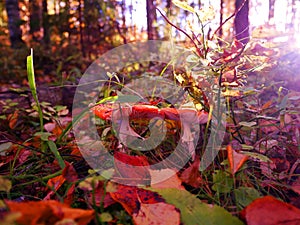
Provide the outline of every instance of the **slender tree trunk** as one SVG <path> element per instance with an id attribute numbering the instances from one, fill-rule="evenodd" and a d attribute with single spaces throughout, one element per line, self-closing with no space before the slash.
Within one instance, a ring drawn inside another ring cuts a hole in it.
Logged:
<path id="1" fill-rule="evenodd" d="M 49 27 L 49 23 L 48 19 L 49 21 L 48 14 L 48 7 L 47 0 L 43 0 L 42 3 L 42 19 L 43 35 L 43 41 L 46 46 L 48 46 L 50 42 Z"/>
<path id="2" fill-rule="evenodd" d="M 79 0 L 79 9 L 78 7 L 79 11 L 78 9 L 79 17 L 79 28 L 80 40 L 81 50 L 83 57 L 86 57 L 84 42 L 83 37 L 84 39 L 83 30 L 83 25 L 82 16 L 83 18 L 82 7 L 81 9 L 82 5 L 80 4 L 82 4 L 81 0 Z"/>
<path id="3" fill-rule="evenodd" d="M 20 28 L 21 21 L 19 11 L 18 0 L 6 0 L 6 8 L 8 19 L 8 25 L 10 37 L 11 45 L 12 48 L 16 49 L 21 47 L 24 46 L 24 43 L 22 39 L 22 32 Z"/>
<path id="4" fill-rule="evenodd" d="M 35 41 L 39 39 L 37 32 L 40 32 L 41 30 L 42 14 L 42 10 L 41 1 L 39 0 L 34 0 L 30 1 L 30 33 Z"/>
<path id="5" fill-rule="evenodd" d="M 224 6 L 224 0 L 220 0 L 220 23 L 219 21 L 220 25 L 221 26 L 223 22 L 223 18 Z M 221 27 L 219 31 L 219 37 L 222 38 L 223 34 L 223 28 Z"/>
<path id="6" fill-rule="evenodd" d="M 156 20 L 156 11 L 154 3 L 154 0 L 146 0 L 147 19 L 147 28 L 148 40 L 152 40 L 157 39 L 157 33 L 153 25 Z"/>
<path id="7" fill-rule="evenodd" d="M 245 44 L 249 41 L 249 17 L 248 19 L 249 11 L 249 0 L 236 0 L 235 2 L 235 6 L 236 10 L 239 10 L 236 15 L 234 20 L 236 37 L 237 39 L 238 40 Z"/>
<path id="8" fill-rule="evenodd" d="M 274 9 L 275 1 L 277 0 L 269 0 L 269 14 L 268 19 L 269 17 L 269 22 L 273 20 L 274 18 Z M 274 24 L 274 21 L 273 22 Z"/>

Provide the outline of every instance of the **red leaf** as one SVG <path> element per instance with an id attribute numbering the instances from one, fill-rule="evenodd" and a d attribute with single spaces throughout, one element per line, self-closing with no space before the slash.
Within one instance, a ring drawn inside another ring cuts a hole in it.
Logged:
<path id="1" fill-rule="evenodd" d="M 135 187 L 122 185 L 118 185 L 118 189 L 114 192 L 110 192 L 111 197 L 117 202 L 119 202 L 130 215 L 137 214 L 140 209 L 140 203 L 148 204 L 152 204 L 165 201 L 158 195 L 159 194 L 153 192 Z"/>
<path id="2" fill-rule="evenodd" d="M 254 201 L 249 205 L 241 212 L 241 216 L 245 219 L 248 225 L 274 225 L 278 224 L 293 225 L 300 225 L 300 209 L 297 208 L 291 205 L 278 200 L 276 198 L 269 196 L 265 197 L 261 198 Z"/>
<path id="3" fill-rule="evenodd" d="M 65 177 L 68 182 L 76 182 L 78 180 L 78 176 L 77 173 L 74 168 L 73 165 L 67 162 L 66 161 L 66 166 L 63 170 L 62 172 L 62 176 Z"/>
<path id="4" fill-rule="evenodd" d="M 192 165 L 183 171 L 180 177 L 183 182 L 193 187 L 198 188 L 203 185 L 203 181 L 199 170 L 200 162 L 199 156 L 198 158 L 197 156 L 195 160 L 192 164 Z"/>
<path id="5" fill-rule="evenodd" d="M 114 160 L 117 173 L 114 178 L 118 181 L 120 178 L 120 182 L 123 183 L 122 180 L 125 180 L 127 185 L 134 185 L 144 183 L 149 183 L 150 179 L 150 174 L 148 170 L 149 163 L 148 162 L 146 157 L 144 156 L 131 156 L 124 153 L 119 152 L 115 152 L 114 155 L 115 160 Z"/>

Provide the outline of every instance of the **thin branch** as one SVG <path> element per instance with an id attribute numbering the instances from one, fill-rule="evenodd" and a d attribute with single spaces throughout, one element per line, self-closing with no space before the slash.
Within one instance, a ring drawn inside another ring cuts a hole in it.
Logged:
<path id="1" fill-rule="evenodd" d="M 225 23 L 226 23 L 235 16 L 236 16 L 236 15 L 243 7 L 248 0 L 244 0 L 240 7 L 237 9 L 235 11 L 232 15 L 228 17 L 225 21 L 221 23 L 219 27 L 217 28 L 213 34 L 209 39 L 210 40 L 214 39 L 213 38 L 217 33 L 223 26 Z"/>
<path id="2" fill-rule="evenodd" d="M 196 51 L 198 55 L 202 58 L 204 57 L 199 48 L 191 36 L 185 31 L 180 28 L 174 24 L 164 15 L 163 14 L 160 10 L 159 8 L 156 8 L 164 19 L 172 26 L 174 27 L 185 35 L 191 40 L 193 44 L 196 48 Z"/>

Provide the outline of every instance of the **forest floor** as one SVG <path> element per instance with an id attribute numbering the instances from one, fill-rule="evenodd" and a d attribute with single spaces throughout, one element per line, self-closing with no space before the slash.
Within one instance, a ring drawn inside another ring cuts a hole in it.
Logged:
<path id="1" fill-rule="evenodd" d="M 209 124 L 200 125 L 201 139 L 196 148 L 194 156 L 180 169 L 165 167 L 158 173 L 149 166 L 167 158 L 175 150 L 183 125 L 171 119 L 166 122 L 166 142 L 149 153 L 145 153 L 122 147 L 115 135 L 111 122 L 102 118 L 96 119 L 97 131 L 106 148 L 117 162 L 108 165 L 100 173 L 85 160 L 89 157 L 105 163 L 105 159 L 97 153 L 99 145 L 93 145 L 91 152 L 82 152 L 72 130 L 72 121 L 76 112 L 72 114 L 73 97 L 77 86 L 76 79 L 63 81 L 44 74 L 37 65 L 37 93 L 42 111 L 42 125 L 36 102 L 29 87 L 29 81 L 24 77 L 0 82 L 0 187 L 1 199 L 0 224 L 94 224 L 261 224 L 283 224 L 288 220 L 290 224 L 298 224 L 300 220 L 300 66 L 300 54 L 294 51 L 285 51 L 263 48 L 259 45 L 252 45 L 252 51 L 256 50 L 270 66 L 262 70 L 252 71 L 247 74 L 247 84 L 227 97 L 229 109 L 227 113 L 226 133 L 220 150 L 215 160 L 206 170 L 200 172 L 199 167 L 206 141 L 209 137 Z M 148 138 L 150 132 L 147 127 L 151 122 L 151 118 L 130 119 L 130 127 L 143 138 Z M 152 65 L 142 71 L 148 74 L 160 74 L 161 67 Z M 153 108 L 162 110 L 169 104 L 153 100 L 148 104 Z M 147 179 L 147 186 L 130 185 L 130 179 Z M 147 169 L 133 171 L 124 165 L 143 166 Z M 14 68 L 7 66 L 18 74 L 26 73 L 26 68 Z M 88 127 L 87 117 L 82 116 L 83 124 Z M 84 134 L 81 138 L 88 143 L 91 139 Z M 112 90 L 110 97 L 117 95 L 118 91 Z M 169 178 L 159 182 L 155 181 L 165 176 Z M 149 107 L 145 107 L 145 117 L 148 113 Z"/>

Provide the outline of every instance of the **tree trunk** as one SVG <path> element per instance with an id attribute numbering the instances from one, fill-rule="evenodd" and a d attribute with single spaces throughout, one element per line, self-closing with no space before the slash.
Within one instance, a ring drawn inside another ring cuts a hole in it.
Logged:
<path id="1" fill-rule="evenodd" d="M 24 46 L 24 43 L 22 39 L 22 32 L 20 28 L 21 21 L 19 11 L 18 0 L 6 0 L 6 8 L 8 19 L 8 25 L 10 37 L 11 45 L 12 48 L 16 49 L 21 47 Z"/>
<path id="2" fill-rule="evenodd" d="M 38 40 L 40 38 L 38 33 L 41 31 L 42 13 L 42 8 L 41 1 L 39 0 L 33 0 L 31 1 L 30 2 L 30 33 L 32 36 L 34 40 Z"/>
<path id="3" fill-rule="evenodd" d="M 275 22 L 271 20 L 274 20 L 274 10 L 275 0 L 269 0 L 269 14 L 268 19 L 269 17 L 269 22 L 272 21 L 273 23 Z"/>
<path id="4" fill-rule="evenodd" d="M 220 27 L 223 23 L 223 19 L 224 7 L 224 0 L 220 0 L 220 23 L 219 21 Z M 223 28 L 221 27 L 219 31 L 219 38 L 222 38 L 223 34 Z M 221 44 L 221 41 L 220 42 Z"/>
<path id="5" fill-rule="evenodd" d="M 156 9 L 154 4 L 154 0 L 146 0 L 147 19 L 147 28 L 148 40 L 152 40 L 157 39 L 157 33 L 153 25 L 156 20 Z"/>
<path id="6" fill-rule="evenodd" d="M 80 43 L 82 55 L 85 59 L 86 56 L 84 42 L 83 27 L 83 23 L 82 19 L 83 15 L 82 16 L 83 12 L 82 14 L 81 4 L 82 4 L 81 0 L 79 0 L 79 6 L 78 10 L 79 16 L 79 29 L 80 39 Z"/>
<path id="7" fill-rule="evenodd" d="M 43 35 L 43 41 L 46 46 L 48 46 L 50 42 L 49 28 L 49 24 L 48 7 L 47 0 L 42 0 L 42 19 Z"/>
<path id="8" fill-rule="evenodd" d="M 238 40 L 245 44 L 249 41 L 249 17 L 248 19 L 249 11 L 249 0 L 236 0 L 235 3 L 235 7 L 238 11 L 236 15 L 234 20 L 235 28 L 235 32 L 237 40 Z"/>

